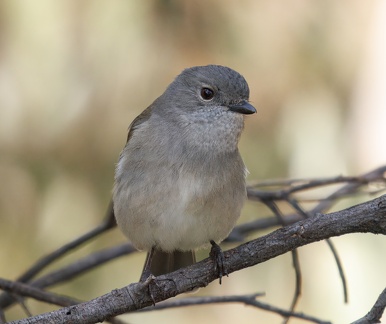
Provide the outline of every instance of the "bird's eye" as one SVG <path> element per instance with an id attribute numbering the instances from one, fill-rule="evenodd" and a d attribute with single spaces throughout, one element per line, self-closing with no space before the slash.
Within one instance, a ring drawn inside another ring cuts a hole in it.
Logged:
<path id="1" fill-rule="evenodd" d="M 200 94 L 202 98 L 203 99 L 207 101 L 213 99 L 214 95 L 214 91 L 212 89 L 204 87 L 203 89 L 202 87 Z"/>

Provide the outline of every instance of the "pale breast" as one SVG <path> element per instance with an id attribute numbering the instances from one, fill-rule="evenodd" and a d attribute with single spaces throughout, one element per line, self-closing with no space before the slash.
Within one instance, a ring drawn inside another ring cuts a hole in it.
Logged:
<path id="1" fill-rule="evenodd" d="M 138 249 L 150 250 L 154 245 L 165 251 L 195 249 L 213 240 L 218 242 L 226 237 L 237 221 L 246 196 L 245 187 L 245 168 L 237 149 L 238 138 L 243 126 L 243 120 L 233 113 L 214 120 L 215 127 L 206 123 L 184 124 L 174 125 L 164 123 L 162 128 L 153 118 L 150 124 L 144 123 L 133 134 L 117 165 L 113 199 L 117 222 L 123 232 Z M 144 136 L 147 138 L 146 143 L 140 139 Z"/>

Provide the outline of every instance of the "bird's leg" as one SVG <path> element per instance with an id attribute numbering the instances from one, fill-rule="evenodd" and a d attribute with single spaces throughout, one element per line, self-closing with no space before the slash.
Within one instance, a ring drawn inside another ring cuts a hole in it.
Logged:
<path id="1" fill-rule="evenodd" d="M 211 250 L 209 256 L 213 259 L 214 263 L 214 271 L 218 273 L 219 278 L 219 282 L 221 285 L 223 275 L 229 276 L 225 268 L 224 263 L 224 257 L 223 252 L 219 245 L 217 244 L 212 240 L 210 240 L 211 246 L 212 244 Z"/>
<path id="2" fill-rule="evenodd" d="M 151 272 L 151 267 L 153 256 L 155 251 L 155 247 L 152 247 L 148 254 L 147 255 L 143 270 L 140 278 L 140 282 L 144 284 L 144 287 L 146 287 L 154 305 L 155 305 L 155 299 L 152 292 L 151 288 L 151 284 L 155 284 L 155 278 Z"/>
<path id="3" fill-rule="evenodd" d="M 152 259 L 155 251 L 155 247 L 152 247 L 146 258 L 146 259 L 142 273 L 140 279 L 141 282 L 143 282 L 147 279 L 152 275 L 151 270 Z"/>

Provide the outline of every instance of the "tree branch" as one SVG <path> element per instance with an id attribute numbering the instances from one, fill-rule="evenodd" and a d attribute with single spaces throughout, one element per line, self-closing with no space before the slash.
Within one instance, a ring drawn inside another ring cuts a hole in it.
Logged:
<path id="1" fill-rule="evenodd" d="M 376 302 L 370 311 L 362 318 L 352 323 L 353 324 L 366 324 L 381 323 L 380 320 L 382 316 L 386 306 L 386 288 L 385 288 L 378 298 Z"/>
<path id="2" fill-rule="evenodd" d="M 332 237 L 352 233 L 363 233 L 386 234 L 386 194 L 376 199 L 341 211 L 328 214 L 319 214 L 289 226 L 277 230 L 267 235 L 224 252 L 225 264 L 229 273 L 258 264 L 290 251 L 298 247 Z M 53 323 L 63 323 L 84 324 L 98 322 L 123 313 L 137 310 L 185 292 L 198 288 L 207 286 L 211 282 L 217 279 L 212 260 L 208 258 L 204 260 L 186 268 L 155 278 L 150 277 L 146 282 L 134 283 L 94 299 L 88 302 L 68 307 L 26 319 L 12 322 L 14 324 Z"/>

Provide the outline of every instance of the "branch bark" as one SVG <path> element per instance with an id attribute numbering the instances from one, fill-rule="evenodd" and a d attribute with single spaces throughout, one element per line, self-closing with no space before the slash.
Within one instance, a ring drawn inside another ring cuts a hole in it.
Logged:
<path id="1" fill-rule="evenodd" d="M 258 264 L 307 244 L 325 239 L 350 233 L 363 233 L 386 234 L 386 195 L 362 204 L 357 205 L 341 211 L 328 214 L 318 214 L 314 217 L 306 219 L 294 224 L 277 230 L 267 235 L 224 252 L 225 262 L 229 273 Z M 131 312 L 197 288 L 204 287 L 217 278 L 211 259 L 208 258 L 189 267 L 155 278 L 149 277 L 146 282 L 131 284 L 123 288 L 118 289 L 90 301 L 33 317 L 12 322 L 14 324 L 53 323 L 67 323 L 80 324 L 95 323 L 126 312 Z"/>
<path id="2" fill-rule="evenodd" d="M 353 324 L 366 324 L 381 323 L 380 320 L 382 316 L 386 306 L 386 288 L 385 288 L 378 298 L 376 302 L 372 308 L 365 316 L 358 320 L 352 323 Z"/>

